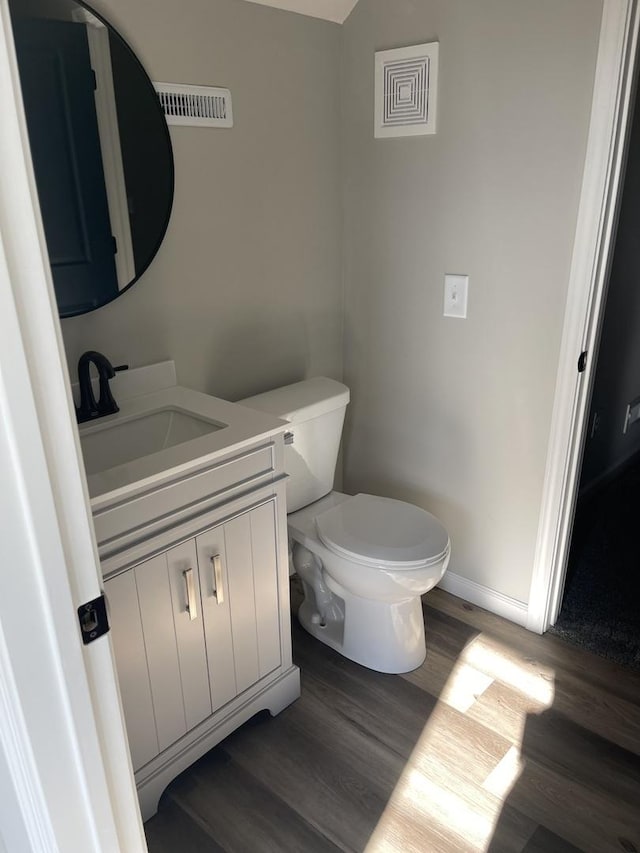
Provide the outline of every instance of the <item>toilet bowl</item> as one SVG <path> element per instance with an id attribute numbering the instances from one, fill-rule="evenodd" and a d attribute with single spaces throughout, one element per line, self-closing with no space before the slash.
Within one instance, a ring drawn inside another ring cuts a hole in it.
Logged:
<path id="1" fill-rule="evenodd" d="M 450 558 L 450 542 L 446 529 L 433 515 L 414 505 L 399 500 L 364 494 L 350 496 L 331 489 L 349 390 L 344 385 L 327 378 L 315 378 L 239 401 L 243 405 L 269 412 L 289 421 L 292 444 L 285 446 L 285 469 L 289 475 L 287 486 L 288 526 L 293 566 L 302 583 L 304 598 L 298 612 L 299 623 L 313 636 L 350 659 L 379 672 L 398 673 L 416 669 L 425 660 L 426 648 L 421 596 L 441 580 Z"/>
<path id="2" fill-rule="evenodd" d="M 362 494 L 352 497 L 332 491 L 328 496 L 288 517 L 289 534 L 293 542 L 293 564 L 302 581 L 305 597 L 298 614 L 300 622 L 308 632 L 352 660 L 377 671 L 395 673 L 410 671 L 421 665 L 426 655 L 424 623 L 420 596 L 432 588 L 442 577 L 449 561 L 450 543 L 445 529 L 432 515 L 404 502 Z"/>

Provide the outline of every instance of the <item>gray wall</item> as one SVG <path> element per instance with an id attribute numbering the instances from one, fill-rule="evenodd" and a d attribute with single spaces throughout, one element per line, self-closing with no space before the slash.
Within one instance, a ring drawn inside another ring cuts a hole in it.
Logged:
<path id="1" fill-rule="evenodd" d="M 92 315 L 64 321 L 63 332 L 71 365 L 85 348 L 98 348 L 118 361 L 142 364 L 173 356 L 181 383 L 232 399 L 311 374 L 341 375 L 343 363 L 353 397 L 346 431 L 345 486 L 411 500 L 439 514 L 450 531 L 454 548 L 450 571 L 524 602 L 528 598 L 565 301 L 585 151 L 602 0 L 361 0 L 343 27 L 235 0 L 191 0 L 184 4 L 98 0 L 97 6 L 131 42 L 154 79 L 230 86 L 237 125 L 231 132 L 173 128 L 177 197 L 168 235 L 153 266 L 128 294 Z M 435 137 L 391 140 L 373 139 L 373 51 L 432 40 L 441 41 L 438 133 Z M 470 274 L 469 318 L 464 322 L 441 317 L 444 272 Z"/>
<path id="2" fill-rule="evenodd" d="M 99 349 L 117 362 L 139 365 L 174 357 L 180 383 L 231 399 L 310 375 L 325 374 L 340 378 L 342 370 L 342 313 L 339 107 L 340 26 L 238 0 L 190 0 L 186 3 L 115 0 L 97 0 L 93 6 L 121 31 L 154 80 L 227 86 L 232 90 L 235 125 L 231 130 L 173 127 L 171 131 L 176 167 L 176 196 L 168 233 L 154 262 L 139 282 L 115 302 L 88 315 L 63 321 L 63 333 L 71 372 L 84 349 Z"/>
<path id="3" fill-rule="evenodd" d="M 345 284 L 345 379 L 352 389 L 345 458 L 346 490 L 373 491 L 418 503 L 441 517 L 453 539 L 450 571 L 521 601 L 528 601 L 564 309 L 586 145 L 602 0 L 361 0 L 343 28 L 343 132 Z M 375 140 L 373 136 L 373 51 L 438 39 L 440 43 L 438 135 L 413 139 Z M 444 272 L 470 274 L 469 315 L 466 321 L 442 318 Z"/>
<path id="4" fill-rule="evenodd" d="M 637 96 L 623 195 L 600 344 L 582 472 L 581 488 L 586 489 L 600 481 L 640 450 L 640 422 L 636 422 L 623 434 L 627 405 L 640 395 L 640 132 L 640 112 Z M 593 431 L 593 419 L 597 413 L 597 429 Z"/>

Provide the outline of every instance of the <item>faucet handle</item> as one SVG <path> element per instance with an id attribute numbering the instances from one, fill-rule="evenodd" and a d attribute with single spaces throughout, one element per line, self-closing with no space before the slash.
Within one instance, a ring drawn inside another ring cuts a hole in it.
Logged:
<path id="1" fill-rule="evenodd" d="M 128 369 L 128 365 L 113 366 L 109 363 L 110 370 L 106 373 L 101 370 L 99 374 L 99 386 L 100 390 L 97 408 L 99 415 L 113 414 L 119 411 L 119 407 L 114 398 L 108 381 L 115 376 L 116 372 L 120 372 Z"/>

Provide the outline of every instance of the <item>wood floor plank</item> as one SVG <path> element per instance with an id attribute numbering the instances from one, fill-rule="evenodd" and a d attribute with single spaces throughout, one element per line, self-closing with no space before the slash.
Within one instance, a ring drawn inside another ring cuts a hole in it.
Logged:
<path id="1" fill-rule="evenodd" d="M 520 746 L 526 721 L 530 714 L 540 713 L 537 705 L 532 706 L 530 697 L 523 695 L 516 690 L 498 681 L 494 681 L 466 713 L 478 723 L 488 729 L 499 733 L 513 744 Z"/>
<path id="2" fill-rule="evenodd" d="M 532 710 L 547 707 L 553 697 L 555 687 L 556 671 L 554 667 L 531 654 L 529 650 L 524 653 L 510 643 L 487 632 L 478 632 L 465 646 L 456 659 L 455 664 L 463 663 L 478 670 L 494 680 L 515 688 L 531 700 Z M 454 630 L 456 620 L 441 612 L 430 613 L 426 607 L 425 619 L 429 622 L 431 639 L 441 651 L 444 647 L 443 637 Z M 423 672 L 422 667 L 416 672 Z"/>
<path id="3" fill-rule="evenodd" d="M 227 853 L 280 853 L 284 850 L 301 851 L 308 853 L 336 853 L 339 849 L 303 819 L 299 814 L 233 761 L 221 746 L 212 751 L 193 767 L 193 771 L 172 790 L 170 796 L 196 824 L 217 841 Z"/>
<path id="4" fill-rule="evenodd" d="M 421 719 L 421 728 L 415 728 L 412 742 L 399 750 L 397 734 L 402 725 L 402 719 L 398 719 L 398 708 L 393 714 L 393 706 L 377 705 L 369 709 L 363 709 L 356 704 L 343 701 L 331 702 L 331 696 L 326 689 L 318 689 L 318 683 L 313 676 L 306 680 L 306 688 L 315 708 L 332 731 L 332 747 L 344 752 L 357 738 L 361 743 L 365 764 L 361 765 L 364 772 L 375 757 L 402 771 L 408 768 L 432 777 L 453 779 L 455 788 L 463 782 L 480 787 L 483 781 L 501 759 L 510 746 L 509 742 L 493 732 L 488 731 L 464 715 L 443 704 L 437 705 L 428 717 Z M 395 758 L 388 757 L 383 749 L 379 757 L 376 751 L 381 745 L 392 751 Z"/>
<path id="5" fill-rule="evenodd" d="M 312 702 L 303 695 L 297 702 L 295 715 L 284 712 L 263 726 L 236 733 L 225 741 L 225 749 L 239 765 L 251 773 L 320 832 L 343 850 L 363 850 L 394 785 L 401 765 L 400 759 L 375 749 L 369 754 L 376 772 L 372 774 L 370 764 L 364 773 L 359 771 L 362 764 L 358 739 L 350 745 L 345 755 L 333 746 L 333 735 Z"/>
<path id="6" fill-rule="evenodd" d="M 193 819 L 170 797 L 163 797 L 158 813 L 145 824 L 145 832 L 149 853 L 175 853 L 179 851 L 183 853 L 225 853 L 224 848 L 217 843 L 210 835 L 203 831 Z"/>
<path id="7" fill-rule="evenodd" d="M 313 638 L 299 640 L 296 636 L 296 661 L 307 674 L 303 689 L 313 690 L 319 697 L 326 698 L 326 704 L 332 705 L 354 720 L 354 724 L 366 727 L 372 736 L 377 736 L 399 755 L 404 757 L 411 751 L 437 703 L 437 697 L 392 674 L 383 677 L 332 652 L 318 660 L 316 650 L 312 647 Z"/>
<path id="8" fill-rule="evenodd" d="M 473 826 L 461 826 L 458 818 L 447 820 L 444 814 L 432 804 L 423 801 L 418 808 L 412 799 L 398 797 L 391 800 L 377 824 L 365 849 L 367 853 L 442 853 L 476 853 L 486 850 L 493 833 L 492 821 L 475 819 Z M 495 853 L 518 853 L 522 850 L 536 825 L 519 815 L 513 820 L 505 821 L 493 849 Z M 459 802 L 451 802 L 454 809 L 459 806 Z"/>
<path id="9" fill-rule="evenodd" d="M 557 835 L 587 853 L 615 853 L 625 849 L 620 844 L 619 838 L 630 839 L 632 849 L 640 849 L 640 831 L 637 806 L 616 802 L 614 797 L 603 798 L 601 793 L 583 785 L 578 784 L 525 757 L 524 769 L 505 802 L 548 828 Z"/>
<path id="10" fill-rule="evenodd" d="M 525 847 L 522 853 L 583 853 L 583 851 L 551 832 L 545 827 L 539 827 L 536 831 Z"/>
<path id="11" fill-rule="evenodd" d="M 640 760 L 639 756 L 578 725 L 571 719 L 552 708 L 539 715 L 530 715 L 527 719 L 520 752 L 527 759 L 535 762 L 572 782 L 590 789 L 603 797 L 612 797 L 616 801 L 637 807 L 639 811 L 638 820 L 640 824 Z"/>

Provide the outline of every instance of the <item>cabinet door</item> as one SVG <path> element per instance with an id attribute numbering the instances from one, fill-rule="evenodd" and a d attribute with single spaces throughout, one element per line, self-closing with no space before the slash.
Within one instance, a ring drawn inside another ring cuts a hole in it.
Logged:
<path id="1" fill-rule="evenodd" d="M 112 633 L 123 704 L 134 769 L 137 770 L 211 714 L 211 705 L 195 542 L 190 540 L 106 582 L 105 589 L 110 605 Z"/>
<path id="2" fill-rule="evenodd" d="M 258 646 L 256 624 L 256 608 L 253 569 L 251 525 L 251 513 L 246 513 L 226 523 L 224 527 L 227 559 L 228 582 L 237 692 L 240 693 L 257 681 L 259 676 Z"/>
<path id="3" fill-rule="evenodd" d="M 173 613 L 173 603 L 166 554 L 162 554 L 139 565 L 134 570 L 140 606 L 157 735 L 160 751 L 165 749 L 185 733 L 187 729 L 181 685 L 180 667 Z"/>
<path id="4" fill-rule="evenodd" d="M 212 713 L 199 583 L 195 540 L 189 540 L 138 566 L 135 570 L 159 745 L 161 752 Z"/>
<path id="5" fill-rule="evenodd" d="M 151 691 L 137 591 L 134 572 L 129 571 L 105 582 L 105 593 L 109 609 L 110 632 L 115 655 L 123 709 L 133 767 L 136 771 L 159 753 L 159 747 L 155 724 Z"/>
<path id="6" fill-rule="evenodd" d="M 245 690 L 281 664 L 274 503 L 270 502 L 235 518 L 197 538 L 198 559 L 200 569 L 213 710 Z"/>
<path id="7" fill-rule="evenodd" d="M 180 669 L 181 686 L 187 730 L 191 729 L 211 714 L 212 710 L 209 686 L 209 680 L 204 637 L 203 620 L 195 540 L 192 539 L 168 551 L 166 556 L 171 590 L 173 616 Z"/>
<path id="8" fill-rule="evenodd" d="M 277 569 L 274 506 L 273 502 L 269 502 L 228 522 L 225 527 L 229 582 L 229 592 L 237 690 L 241 692 L 278 666 L 281 662 L 277 578 Z"/>
<path id="9" fill-rule="evenodd" d="M 205 634 L 212 710 L 216 710 L 229 701 L 237 694 L 235 677 L 233 644 L 232 640 L 224 524 L 202 534 L 196 538 L 196 545 L 200 578 L 201 595 Z"/>

